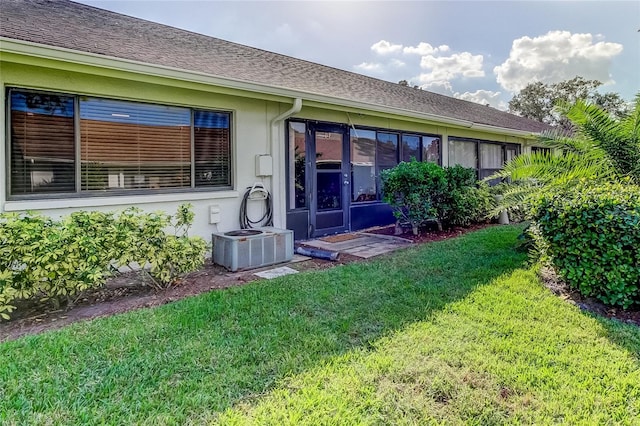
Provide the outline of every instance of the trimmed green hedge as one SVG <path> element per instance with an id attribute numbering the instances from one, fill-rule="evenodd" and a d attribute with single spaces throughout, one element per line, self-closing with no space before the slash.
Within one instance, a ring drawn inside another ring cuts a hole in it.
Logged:
<path id="1" fill-rule="evenodd" d="M 594 296 L 606 304 L 622 306 L 626 308 L 635 303 L 640 303 L 640 187 L 621 183 L 595 186 L 585 184 L 569 191 L 543 194 L 534 208 L 533 214 L 545 243 L 546 252 L 561 278 L 585 296 Z"/>
<path id="2" fill-rule="evenodd" d="M 486 220 L 489 212 L 493 207 L 494 202 L 493 197 L 490 192 L 488 184 L 477 180 L 476 170 L 472 168 L 468 168 L 458 165 L 444 168 L 445 176 L 447 183 L 447 188 L 443 196 L 442 201 L 439 206 L 439 216 L 443 222 L 449 225 L 466 226 Z"/>

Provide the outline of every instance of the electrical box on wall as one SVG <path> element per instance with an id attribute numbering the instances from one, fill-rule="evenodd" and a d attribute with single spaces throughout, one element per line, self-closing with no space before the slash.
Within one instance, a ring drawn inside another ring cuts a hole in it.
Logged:
<path id="1" fill-rule="evenodd" d="M 268 155 L 256 155 L 256 176 L 273 176 L 273 167 L 272 156 Z"/>
<path id="2" fill-rule="evenodd" d="M 210 215 L 209 222 L 211 224 L 217 224 L 221 221 L 220 212 L 220 206 L 218 205 L 210 205 L 209 207 L 209 211 Z"/>

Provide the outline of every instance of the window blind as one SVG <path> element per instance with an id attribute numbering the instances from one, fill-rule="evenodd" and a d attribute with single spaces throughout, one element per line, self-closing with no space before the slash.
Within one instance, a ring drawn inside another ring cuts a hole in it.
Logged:
<path id="1" fill-rule="evenodd" d="M 231 186 L 231 173 L 230 166 L 231 162 L 230 135 L 230 114 L 226 113 L 206 111 L 194 111 L 194 141 L 196 186 Z"/>
<path id="2" fill-rule="evenodd" d="M 11 143 L 10 170 L 10 189 L 12 194 L 28 194 L 66 192 L 75 190 L 74 146 L 74 97 L 11 91 L 10 96 L 10 124 Z"/>
<path id="3" fill-rule="evenodd" d="M 93 98 L 80 99 L 81 190 L 146 189 L 178 188 L 191 186 L 191 150 L 190 109 L 184 108 Z"/>

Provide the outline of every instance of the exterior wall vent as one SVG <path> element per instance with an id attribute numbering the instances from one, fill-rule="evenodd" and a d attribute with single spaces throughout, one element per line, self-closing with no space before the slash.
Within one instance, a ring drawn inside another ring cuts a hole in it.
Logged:
<path id="1" fill-rule="evenodd" d="M 290 261 L 293 256 L 293 231 L 289 230 L 270 227 L 232 231 L 225 233 L 212 233 L 213 251 L 213 262 L 233 271 L 257 268 L 274 264 Z"/>

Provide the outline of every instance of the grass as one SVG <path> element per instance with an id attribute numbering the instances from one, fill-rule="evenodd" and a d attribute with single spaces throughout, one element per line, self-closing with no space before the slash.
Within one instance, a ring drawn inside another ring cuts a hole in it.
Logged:
<path id="1" fill-rule="evenodd" d="M 138 311 L 0 344 L 0 424 L 380 424 L 475 424 L 538 423 L 637 424 L 640 413 L 640 333 L 638 328 L 587 315 L 549 293 L 525 264 L 525 256 L 512 250 L 519 227 L 494 227 L 453 239 L 407 250 L 373 262 L 347 265 L 322 272 L 299 274 L 199 296 L 154 309 Z"/>

